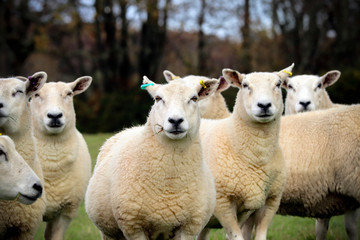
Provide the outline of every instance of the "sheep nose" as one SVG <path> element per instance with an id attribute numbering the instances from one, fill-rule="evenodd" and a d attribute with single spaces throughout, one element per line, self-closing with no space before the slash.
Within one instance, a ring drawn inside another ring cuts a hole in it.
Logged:
<path id="1" fill-rule="evenodd" d="M 272 104 L 270 103 L 258 103 L 257 106 L 262 109 L 266 111 L 267 110 L 270 108 Z"/>
<path id="2" fill-rule="evenodd" d="M 174 118 L 169 118 L 168 121 L 176 127 L 177 127 L 185 120 L 183 118 L 173 119 Z"/>
<path id="3" fill-rule="evenodd" d="M 305 110 L 309 105 L 310 105 L 311 101 L 305 101 L 307 102 L 303 101 L 298 102 L 301 104 L 299 105 L 302 105 Z"/>
<path id="4" fill-rule="evenodd" d="M 38 193 L 37 195 L 40 197 L 42 194 L 43 188 L 40 184 L 36 183 L 32 186 L 34 190 L 35 189 Z"/>
<path id="5" fill-rule="evenodd" d="M 53 119 L 57 119 L 62 117 L 64 115 L 61 113 L 48 113 L 47 116 L 48 118 Z"/>

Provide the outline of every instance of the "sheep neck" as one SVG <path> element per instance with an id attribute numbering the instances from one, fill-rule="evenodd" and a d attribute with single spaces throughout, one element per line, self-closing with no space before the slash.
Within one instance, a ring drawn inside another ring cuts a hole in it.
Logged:
<path id="1" fill-rule="evenodd" d="M 193 145 L 199 143 L 200 145 L 200 139 L 199 132 L 198 132 L 193 136 L 188 135 L 182 139 L 178 140 L 173 140 L 167 137 L 163 131 L 162 131 L 158 133 L 154 133 L 151 123 L 148 121 L 145 126 L 146 128 L 146 137 L 147 139 L 151 139 L 152 142 L 157 143 L 157 147 L 167 149 L 175 149 L 180 151 L 184 154 L 192 151 L 191 149 Z"/>
<path id="2" fill-rule="evenodd" d="M 280 117 L 277 118 L 273 121 L 266 123 L 259 123 L 254 121 L 249 118 L 244 108 L 234 108 L 234 112 L 229 119 L 228 132 L 231 135 L 233 135 L 232 139 L 237 139 L 233 146 L 234 149 L 238 149 L 239 153 L 240 152 L 244 151 L 243 146 L 249 146 L 256 151 L 256 155 L 254 151 L 254 153 L 258 158 L 263 160 L 268 159 L 269 153 L 269 149 L 276 150 L 279 146 Z"/>

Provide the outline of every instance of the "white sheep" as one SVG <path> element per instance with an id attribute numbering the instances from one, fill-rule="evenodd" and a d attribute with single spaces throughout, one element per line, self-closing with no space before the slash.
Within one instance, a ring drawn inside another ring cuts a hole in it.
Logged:
<path id="1" fill-rule="evenodd" d="M 27 204 L 31 204 L 35 202 L 42 194 L 43 187 L 41 181 L 31 168 L 20 155 L 16 150 L 14 142 L 7 136 L 1 134 L 0 139 L 0 200 L 12 200 L 17 199 L 20 203 Z"/>
<path id="2" fill-rule="evenodd" d="M 287 94 L 285 104 L 285 115 L 293 114 L 301 112 L 321 109 L 325 109 L 336 106 L 331 100 L 326 90 L 327 87 L 335 83 L 339 78 L 341 74 L 338 70 L 332 70 L 321 76 L 311 75 L 300 75 L 289 78 L 284 82 L 283 87 L 287 90 Z"/>
<path id="3" fill-rule="evenodd" d="M 226 118 L 230 116 L 230 112 L 227 107 L 226 102 L 224 98 L 221 93 L 222 92 L 229 88 L 230 84 L 222 77 L 218 80 L 220 81 L 219 85 L 216 91 L 209 97 L 199 102 L 200 113 L 202 118 L 211 119 L 221 119 Z M 189 75 L 182 78 L 183 79 L 191 81 L 192 80 L 196 85 L 202 79 L 208 79 L 208 77 L 200 76 Z M 180 78 L 168 70 L 164 70 L 163 74 L 168 83 L 169 82 L 175 79 Z"/>
<path id="4" fill-rule="evenodd" d="M 358 186 L 360 182 L 360 105 L 354 105 L 327 109 L 282 117 L 281 122 L 280 140 L 287 166 L 288 178 L 279 209 L 279 213 L 285 215 L 291 215 L 308 217 L 327 218 L 336 215 L 342 214 L 347 211 L 353 211 L 360 206 L 360 189 Z"/>
<path id="5" fill-rule="evenodd" d="M 285 111 L 286 115 L 309 111 L 323 109 L 340 106 L 341 105 L 332 103 L 325 88 L 335 83 L 339 78 L 341 73 L 336 70 L 332 70 L 320 77 L 313 75 L 300 75 L 287 79 L 283 85 L 287 90 L 286 104 Z M 356 211 L 350 211 L 345 214 L 345 222 L 346 230 L 350 239 L 358 239 L 358 229 L 357 225 L 360 215 L 360 208 Z M 329 224 L 330 218 L 319 218 L 316 222 L 316 233 L 317 239 L 325 239 Z"/>
<path id="6" fill-rule="evenodd" d="M 213 214 L 225 230 L 228 239 L 250 239 L 252 230 L 255 222 L 255 239 L 266 239 L 267 230 L 270 223 L 277 210 L 285 183 L 285 169 L 283 157 L 278 138 L 280 126 L 280 120 L 283 109 L 281 86 L 284 79 L 288 77 L 294 65 L 276 73 L 253 73 L 245 75 L 233 70 L 223 69 L 223 76 L 230 84 L 240 89 L 237 95 L 236 101 L 232 115 L 226 119 L 216 120 L 206 120 L 202 119 L 200 131 L 202 141 L 206 142 L 203 147 L 204 156 L 214 176 L 217 194 L 216 206 Z M 207 238 L 209 229 L 204 229 L 198 239 Z M 214 227 L 209 223 L 208 228 Z"/>
<path id="7" fill-rule="evenodd" d="M 144 77 L 143 85 L 155 101 L 145 125 L 124 130 L 105 142 L 100 151 L 94 171 L 89 183 L 85 198 L 85 207 L 90 218 L 101 231 L 104 239 L 117 239 L 125 235 L 127 239 L 155 239 L 160 233 L 167 237 L 173 237 L 181 239 L 192 239 L 198 234 L 208 221 L 212 214 L 215 203 L 215 187 L 211 173 L 202 156 L 202 148 L 199 135 L 200 117 L 197 101 L 204 98 L 218 87 L 218 81 L 205 79 L 196 85 L 179 79 L 164 85 L 156 84 Z"/>
<path id="8" fill-rule="evenodd" d="M 34 171 L 43 183 L 43 176 L 41 166 L 36 151 L 35 140 L 32 131 L 31 116 L 31 112 L 29 104 L 29 100 L 43 85 L 46 81 L 48 75 L 44 72 L 37 72 L 28 78 L 20 77 L 4 78 L 0 78 L 0 132 L 7 135 L 14 141 L 16 149 L 28 164 Z M 24 205 L 18 202 L 0 201 L 0 239 L 33 239 L 37 229 L 41 223 L 43 214 L 45 210 L 46 200 L 45 191 L 40 198 L 31 205 Z"/>
<path id="9" fill-rule="evenodd" d="M 81 77 L 70 83 L 56 82 L 46 83 L 34 97 L 31 101 L 32 116 L 34 129 L 34 135 L 37 141 L 37 146 L 38 154 L 44 174 L 44 184 L 47 196 L 47 202 L 46 211 L 43 218 L 47 223 L 45 233 L 45 239 L 62 239 L 72 219 L 76 217 L 79 206 L 84 197 L 86 189 L 91 173 L 91 158 L 85 141 L 82 135 L 76 128 L 76 121 L 75 112 L 73 104 L 73 97 L 83 92 L 91 85 L 92 77 Z"/>

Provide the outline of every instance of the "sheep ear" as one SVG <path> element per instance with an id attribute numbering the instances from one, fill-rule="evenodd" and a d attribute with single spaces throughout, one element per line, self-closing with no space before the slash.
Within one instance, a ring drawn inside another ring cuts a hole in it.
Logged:
<path id="1" fill-rule="evenodd" d="M 338 80 L 341 74 L 340 71 L 336 70 L 333 70 L 328 72 L 319 78 L 321 78 L 321 80 L 322 84 L 324 88 L 325 88 L 332 85 L 333 84 Z"/>
<path id="2" fill-rule="evenodd" d="M 28 97 L 30 97 L 34 94 L 40 90 L 45 83 L 47 79 L 47 74 L 44 72 L 37 72 L 30 76 L 29 76 L 25 83 L 26 85 L 26 93 Z M 22 79 L 21 77 L 20 80 Z"/>
<path id="3" fill-rule="evenodd" d="M 150 95 L 154 98 L 156 94 L 157 89 L 162 85 L 158 84 L 157 84 L 150 80 L 145 76 L 143 76 L 143 81 L 141 87 L 141 89 L 146 89 Z"/>
<path id="4" fill-rule="evenodd" d="M 88 76 L 84 76 L 75 80 L 74 82 L 70 83 L 70 86 L 72 90 L 74 95 L 76 95 L 81 93 L 85 91 L 90 85 L 92 81 L 92 77 Z"/>
<path id="5" fill-rule="evenodd" d="M 179 76 L 177 76 L 168 70 L 164 70 L 166 71 L 163 71 L 163 74 L 167 82 L 169 82 L 175 79 L 179 78 Z"/>
<path id="6" fill-rule="evenodd" d="M 280 78 L 283 81 L 289 77 L 292 76 L 292 70 L 294 66 L 294 63 L 291 63 L 293 64 L 288 67 L 276 73 Z"/>
<path id="7" fill-rule="evenodd" d="M 230 86 L 230 85 L 225 79 L 223 76 L 220 76 L 219 79 L 219 85 L 216 91 L 216 92 L 220 92 L 219 93 L 224 91 L 228 89 Z"/>
<path id="8" fill-rule="evenodd" d="M 245 76 L 244 74 L 240 74 L 238 71 L 226 68 L 227 69 L 223 69 L 222 72 L 224 79 L 230 84 L 236 87 L 241 88 L 241 84 Z"/>
<path id="9" fill-rule="evenodd" d="M 217 89 L 219 85 L 219 81 L 220 80 L 216 79 L 205 78 L 200 80 L 199 85 L 196 85 L 197 90 L 198 92 L 199 100 L 206 98 L 208 96 L 212 95 Z"/>

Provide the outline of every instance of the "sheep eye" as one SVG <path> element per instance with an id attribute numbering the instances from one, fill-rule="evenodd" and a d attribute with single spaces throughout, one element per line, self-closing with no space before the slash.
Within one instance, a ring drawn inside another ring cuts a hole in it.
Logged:
<path id="1" fill-rule="evenodd" d="M 245 83 L 241 86 L 243 86 L 243 88 L 248 88 L 249 87 L 247 83 Z"/>
<path id="2" fill-rule="evenodd" d="M 14 97 L 18 94 L 23 94 L 23 91 L 19 90 L 18 90 L 11 95 Z"/>
<path id="3" fill-rule="evenodd" d="M 290 89 L 294 90 L 293 86 L 289 84 L 288 87 L 288 89 Z"/>
<path id="4" fill-rule="evenodd" d="M 7 160 L 8 162 L 7 156 L 4 151 L 0 150 L 0 157 L 4 156 L 6 162 Z"/>
<path id="5" fill-rule="evenodd" d="M 71 96 L 72 94 L 72 92 L 70 90 L 67 94 L 67 96 Z"/>
<path id="6" fill-rule="evenodd" d="M 321 88 L 322 86 L 322 84 L 320 82 L 317 86 L 317 88 Z"/>
<path id="7" fill-rule="evenodd" d="M 198 97 L 194 96 L 191 98 L 191 101 L 196 102 L 198 101 Z"/>
<path id="8" fill-rule="evenodd" d="M 160 102 L 158 101 L 162 100 L 162 98 L 158 96 L 156 96 L 155 99 L 156 102 Z"/>
<path id="9" fill-rule="evenodd" d="M 279 81 L 276 85 L 277 88 L 280 88 L 281 84 L 281 81 Z"/>
<path id="10" fill-rule="evenodd" d="M 36 98 L 40 96 L 37 92 L 34 96 L 35 98 L 36 96 Z"/>

